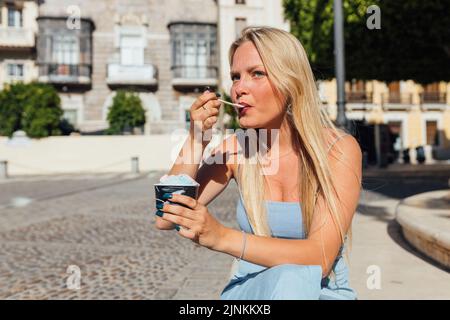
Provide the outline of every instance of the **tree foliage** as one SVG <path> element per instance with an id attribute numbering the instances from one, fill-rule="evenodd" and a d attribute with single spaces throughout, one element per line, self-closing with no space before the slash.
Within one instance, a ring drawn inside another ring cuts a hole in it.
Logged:
<path id="1" fill-rule="evenodd" d="M 228 123 L 226 123 L 226 128 L 224 129 L 231 129 L 235 130 L 239 128 L 240 128 L 238 117 L 238 116 L 233 106 L 227 104 L 223 104 L 224 112 L 226 114 L 231 118 L 228 119 L 230 119 Z M 231 98 L 227 93 L 223 92 L 222 95 L 224 100 L 228 102 L 232 102 Z"/>
<path id="2" fill-rule="evenodd" d="M 450 10 L 450 0 L 397 0 L 393 1 L 381 0 L 343 0 L 344 18 L 344 31 L 346 62 L 346 79 L 375 79 L 386 82 L 411 79 L 423 84 L 439 81 L 450 81 L 450 20 L 447 15 Z M 285 14 L 291 25 L 291 32 L 301 41 L 307 52 L 314 71 L 317 78 L 325 79 L 334 78 L 333 0 L 284 0 Z M 367 8 L 372 5 L 376 5 L 380 8 L 381 18 L 381 29 L 369 29 L 366 24 L 367 20 L 372 14 L 367 13 Z"/>
<path id="3" fill-rule="evenodd" d="M 24 130 L 29 137 L 38 138 L 61 134 L 61 124 L 63 112 L 60 99 L 57 92 L 52 86 L 44 84 L 36 83 L 22 84 L 24 83 L 15 83 L 17 84 L 8 85 L 4 90 L 0 92 L 0 134 L 11 137 L 15 130 Z"/>
<path id="4" fill-rule="evenodd" d="M 109 122 L 109 128 L 107 131 L 108 134 L 121 134 L 136 127 L 140 127 L 144 125 L 146 121 L 145 116 L 145 112 L 141 100 L 137 94 L 127 91 L 119 90 L 113 99 L 113 103 L 108 113 L 107 118 Z"/>

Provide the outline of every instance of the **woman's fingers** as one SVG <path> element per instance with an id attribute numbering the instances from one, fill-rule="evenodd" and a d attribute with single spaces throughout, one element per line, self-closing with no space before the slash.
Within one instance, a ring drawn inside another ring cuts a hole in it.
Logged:
<path id="1" fill-rule="evenodd" d="M 178 232 L 180 235 L 184 237 L 192 240 L 198 242 L 198 235 L 197 233 L 192 230 L 194 229 L 189 229 L 181 227 Z"/>
<path id="2" fill-rule="evenodd" d="M 159 209 L 165 213 L 169 213 L 175 215 L 184 217 L 193 220 L 195 217 L 195 213 L 190 209 L 180 205 L 175 204 L 171 204 L 167 202 L 165 202 L 163 208 Z"/>
<path id="3" fill-rule="evenodd" d="M 217 122 L 217 117 L 213 116 L 214 117 L 209 117 L 209 118 L 205 120 L 205 129 L 209 129 L 213 127 L 212 126 Z"/>
<path id="4" fill-rule="evenodd" d="M 193 105 L 190 110 L 191 116 L 191 120 L 195 126 L 195 127 L 199 127 L 202 132 L 211 128 L 215 124 L 217 120 L 217 116 L 219 113 L 219 109 L 221 105 L 221 102 L 217 100 L 215 93 L 210 94 L 206 93 L 199 97 Z"/>
<path id="5" fill-rule="evenodd" d="M 185 228 L 191 229 L 194 225 L 194 221 L 190 219 L 174 214 L 169 213 L 165 211 L 164 210 L 164 214 L 161 217 L 162 219 L 173 223 L 181 226 Z"/>
<path id="6" fill-rule="evenodd" d="M 219 113 L 219 109 L 221 105 L 221 102 L 217 100 L 211 100 L 206 103 L 200 108 L 193 111 L 191 111 L 193 119 L 205 122 L 204 121 L 211 116 L 217 115 Z"/>
<path id="7" fill-rule="evenodd" d="M 191 197 L 185 195 L 174 193 L 172 194 L 172 198 L 168 199 L 172 202 L 174 202 L 185 205 L 186 206 L 193 210 L 195 210 L 199 204 L 197 200 Z"/>
<path id="8" fill-rule="evenodd" d="M 191 107 L 191 111 L 194 111 L 199 109 L 208 102 L 213 99 L 216 100 L 217 100 L 217 96 L 216 95 L 214 92 L 205 92 L 195 100 L 195 101 Z"/>

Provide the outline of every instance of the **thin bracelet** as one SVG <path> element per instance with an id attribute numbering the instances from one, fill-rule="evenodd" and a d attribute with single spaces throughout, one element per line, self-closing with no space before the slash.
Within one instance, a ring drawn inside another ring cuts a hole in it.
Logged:
<path id="1" fill-rule="evenodd" d="M 243 248 L 241 254 L 241 256 L 236 260 L 239 261 L 243 258 L 246 246 L 246 234 L 244 230 L 242 230 L 243 236 Z"/>

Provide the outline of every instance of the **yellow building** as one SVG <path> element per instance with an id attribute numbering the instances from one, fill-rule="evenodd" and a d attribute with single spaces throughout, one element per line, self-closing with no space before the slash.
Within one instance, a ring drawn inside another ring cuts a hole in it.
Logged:
<path id="1" fill-rule="evenodd" d="M 427 164 L 437 162 L 433 157 L 432 150 L 442 150 L 450 148 L 450 83 L 438 82 L 424 86 L 417 84 L 413 80 L 393 82 L 389 84 L 377 81 L 354 81 L 346 83 L 346 117 L 351 120 L 365 120 L 367 124 L 386 124 L 392 134 L 396 138 L 395 147 L 399 155 L 406 149 L 410 150 L 411 164 L 416 162 L 415 147 L 424 146 Z M 337 98 L 336 81 L 319 81 L 319 91 L 323 102 L 327 107 L 332 118 L 336 119 L 337 111 L 336 102 Z M 400 155 L 396 162 L 402 162 Z"/>

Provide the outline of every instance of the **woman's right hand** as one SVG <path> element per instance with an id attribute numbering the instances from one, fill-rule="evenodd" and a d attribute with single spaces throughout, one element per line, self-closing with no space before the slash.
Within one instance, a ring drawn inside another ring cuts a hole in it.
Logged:
<path id="1" fill-rule="evenodd" d="M 195 132 L 204 132 L 209 129 L 216 123 L 218 118 L 219 110 L 221 103 L 215 93 L 206 90 L 202 95 L 198 97 L 192 105 L 190 109 L 190 130 L 192 135 Z"/>

